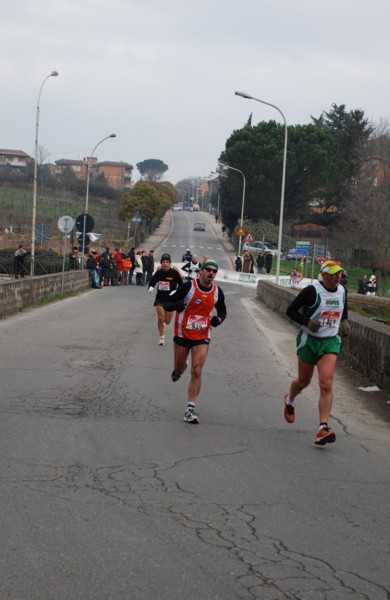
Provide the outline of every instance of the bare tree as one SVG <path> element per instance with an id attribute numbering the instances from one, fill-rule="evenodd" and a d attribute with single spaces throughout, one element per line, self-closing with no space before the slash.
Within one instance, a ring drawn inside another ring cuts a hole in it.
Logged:
<path id="1" fill-rule="evenodd" d="M 43 145 L 39 144 L 38 149 L 38 165 L 42 165 L 49 160 L 50 156 L 50 153 L 48 149 Z"/>
<path id="2" fill-rule="evenodd" d="M 390 200 L 390 129 L 387 122 L 381 121 L 374 129 L 368 141 L 361 150 L 363 167 L 359 177 L 354 182 L 353 189 L 346 216 L 345 230 L 349 232 L 348 237 L 354 248 L 369 250 L 371 258 L 370 263 L 371 268 L 377 273 L 383 276 L 390 274 L 390 212 L 389 208 Z"/>

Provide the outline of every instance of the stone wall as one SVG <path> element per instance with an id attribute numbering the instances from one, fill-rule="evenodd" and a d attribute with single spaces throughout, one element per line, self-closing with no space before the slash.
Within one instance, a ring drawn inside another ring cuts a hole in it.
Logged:
<path id="1" fill-rule="evenodd" d="M 72 272 L 59 273 L 33 277 L 27 277 L 6 281 L 0 281 L 0 319 L 18 312 L 33 305 L 41 299 L 56 296 L 62 292 L 76 292 L 84 290 L 89 287 L 89 275 L 88 271 L 70 271 Z"/>
<path id="2" fill-rule="evenodd" d="M 343 340 L 341 355 L 348 363 L 372 381 L 383 390 L 390 391 L 390 327 L 382 323 L 377 322 L 349 311 L 349 319 L 351 326 L 351 333 L 349 337 Z M 257 297 L 269 307 L 287 318 L 285 312 L 289 304 L 298 293 L 296 290 L 279 286 L 271 282 L 259 281 L 257 288 Z M 371 303 L 376 301 L 380 303 L 384 299 L 373 297 L 369 297 L 365 299 Z M 361 296 L 361 302 L 364 302 L 365 296 Z M 355 294 L 349 294 L 355 298 Z"/>

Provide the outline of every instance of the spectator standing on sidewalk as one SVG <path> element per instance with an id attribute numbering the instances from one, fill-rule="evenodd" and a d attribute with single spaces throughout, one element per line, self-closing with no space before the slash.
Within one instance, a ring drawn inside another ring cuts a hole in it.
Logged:
<path id="1" fill-rule="evenodd" d="M 267 251 L 265 257 L 265 265 L 266 273 L 269 274 L 270 274 L 272 266 L 272 256 L 271 252 Z"/>
<path id="2" fill-rule="evenodd" d="M 17 250 L 16 250 L 14 254 L 15 274 L 15 278 L 18 278 L 18 276 L 24 277 L 26 269 L 25 270 L 24 263 L 25 258 L 27 255 L 27 251 L 23 248 L 22 244 L 19 244 L 19 246 Z"/>
<path id="3" fill-rule="evenodd" d="M 243 265 L 241 256 L 237 255 L 235 262 L 235 268 L 236 272 L 242 272 L 242 267 Z"/>
<path id="4" fill-rule="evenodd" d="M 366 294 L 368 295 L 375 296 L 376 294 L 377 287 L 377 283 L 375 275 L 371 275 L 368 281 L 367 286 L 367 290 Z"/>
<path id="5" fill-rule="evenodd" d="M 77 270 L 79 267 L 78 249 L 75 245 L 71 251 L 68 256 L 69 260 L 69 269 L 72 270 Z"/>
<path id="6" fill-rule="evenodd" d="M 256 260 L 257 268 L 257 274 L 263 274 L 263 270 L 265 262 L 263 252 L 259 252 L 259 253 Z"/>
<path id="7" fill-rule="evenodd" d="M 128 258 L 130 259 L 131 263 L 131 265 L 129 273 L 129 285 L 133 285 L 133 281 L 132 281 L 135 268 L 135 247 L 131 247 L 130 252 L 129 250 Z"/>
<path id="8" fill-rule="evenodd" d="M 364 273 L 362 277 L 359 281 L 358 284 L 358 288 L 357 293 L 362 295 L 366 295 L 367 291 L 367 275 L 365 274 Z"/>
<path id="9" fill-rule="evenodd" d="M 146 264 L 147 268 L 146 275 L 146 283 L 149 284 L 152 278 L 154 271 L 154 250 L 150 250 L 148 255 L 146 257 Z"/>

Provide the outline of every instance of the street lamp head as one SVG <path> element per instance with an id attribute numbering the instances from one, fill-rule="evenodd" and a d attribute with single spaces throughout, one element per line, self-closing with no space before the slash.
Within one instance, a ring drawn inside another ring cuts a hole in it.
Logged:
<path id="1" fill-rule="evenodd" d="M 113 133 L 109 135 L 109 138 L 114 138 L 117 136 L 115 135 L 117 134 Z"/>
<path id="2" fill-rule="evenodd" d="M 248 99 L 252 99 L 254 98 L 250 95 L 244 92 L 237 91 L 236 90 L 235 95 Z"/>
<path id="3" fill-rule="evenodd" d="M 52 71 L 50 74 L 50 76 L 51 76 L 55 77 L 59 75 L 60 74 L 56 71 Z"/>

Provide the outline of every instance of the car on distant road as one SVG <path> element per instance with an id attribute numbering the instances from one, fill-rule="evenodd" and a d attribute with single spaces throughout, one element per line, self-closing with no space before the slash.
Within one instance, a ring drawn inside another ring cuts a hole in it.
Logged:
<path id="1" fill-rule="evenodd" d="M 268 242 L 264 242 L 260 241 L 256 241 L 254 242 L 245 242 L 242 247 L 243 251 L 254 252 L 258 253 L 259 252 L 270 252 L 274 256 L 278 256 L 278 250 L 275 246 Z"/>
<path id="2" fill-rule="evenodd" d="M 194 231 L 205 231 L 205 223 L 203 222 L 196 222 L 194 225 Z"/>
<path id="3" fill-rule="evenodd" d="M 183 207 L 182 206 L 178 204 L 174 204 L 172 207 L 173 211 L 179 211 L 183 210 Z"/>

